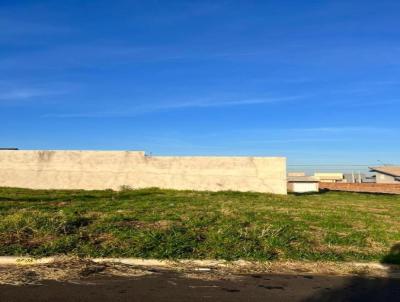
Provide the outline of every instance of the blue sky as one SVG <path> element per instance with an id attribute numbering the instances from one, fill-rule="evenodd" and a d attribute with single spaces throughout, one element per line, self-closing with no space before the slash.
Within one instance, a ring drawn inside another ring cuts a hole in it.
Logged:
<path id="1" fill-rule="evenodd" d="M 13 1 L 1 0 L 0 8 L 0 145 L 31 149 L 91 149 L 142 150 L 160 155 L 229 155 L 288 156 L 290 164 L 329 163 L 378 164 L 378 160 L 387 163 L 399 163 L 400 147 L 400 1 L 299 1 L 118 1 Z"/>

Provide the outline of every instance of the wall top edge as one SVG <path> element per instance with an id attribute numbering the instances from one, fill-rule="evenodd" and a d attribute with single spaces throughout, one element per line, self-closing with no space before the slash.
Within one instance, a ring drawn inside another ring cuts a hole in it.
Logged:
<path id="1" fill-rule="evenodd" d="M 62 150 L 56 149 L 58 150 L 45 149 L 39 150 L 41 149 L 33 150 L 23 150 L 0 150 L 0 154 L 9 153 L 32 153 L 43 152 L 66 153 L 106 153 L 110 154 L 115 153 L 135 153 L 145 155 L 148 157 L 157 158 L 172 158 L 170 159 L 177 158 L 255 158 L 284 159 L 288 158 L 284 156 L 263 156 L 241 155 L 150 155 L 145 153 L 145 151 L 137 150 Z"/>

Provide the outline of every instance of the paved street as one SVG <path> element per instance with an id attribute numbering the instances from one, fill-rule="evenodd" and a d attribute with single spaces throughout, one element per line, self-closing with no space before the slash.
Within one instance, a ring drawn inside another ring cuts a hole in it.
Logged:
<path id="1" fill-rule="evenodd" d="M 64 282 L 46 281 L 39 285 L 12 286 L 8 285 L 0 286 L 0 302 L 16 301 L 143 301 L 291 301 L 400 301 L 400 279 L 323 276 L 299 275 L 271 275 L 265 274 L 241 275 L 215 280 L 207 277 L 207 273 L 200 273 L 196 276 L 187 277 L 171 272 L 158 272 L 154 274 L 135 278 L 115 278 L 94 276 L 79 282 Z"/>

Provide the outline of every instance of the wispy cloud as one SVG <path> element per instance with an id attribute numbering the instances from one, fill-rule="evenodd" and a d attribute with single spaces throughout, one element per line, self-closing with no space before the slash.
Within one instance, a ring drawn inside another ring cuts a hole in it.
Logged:
<path id="1" fill-rule="evenodd" d="M 353 108 L 361 108 L 378 106 L 387 105 L 385 106 L 398 105 L 400 104 L 400 98 L 398 99 L 380 99 L 373 101 L 359 101 L 347 102 L 346 105 L 348 107 Z"/>
<path id="2" fill-rule="evenodd" d="M 50 96 L 54 96 L 61 95 L 68 93 L 68 89 L 64 87 L 51 88 L 49 87 L 0 87 L 0 105 L 13 105 L 23 103 L 26 101 L 39 99 L 42 98 L 46 98 Z"/>
<path id="3" fill-rule="evenodd" d="M 265 144 L 306 143 L 324 143 L 346 141 L 350 143 L 359 140 L 371 139 L 371 134 L 373 134 L 372 140 L 379 141 L 379 138 L 386 137 L 397 137 L 400 132 L 399 128 L 362 126 L 358 127 L 350 126 L 323 126 L 321 127 L 313 127 L 307 128 L 303 127 L 295 128 L 277 128 L 271 127 L 263 129 L 264 128 L 257 128 L 241 129 L 218 132 L 208 133 L 201 138 L 206 139 L 214 139 L 212 140 L 229 139 L 239 137 L 244 137 L 247 139 L 241 140 L 241 143 L 248 144 Z"/>
<path id="4" fill-rule="evenodd" d="M 258 50 L 254 51 L 245 49 L 241 49 L 230 51 L 226 51 L 225 49 L 199 46 L 198 48 L 169 46 L 165 45 L 136 45 L 132 44 L 128 45 L 119 42 L 111 41 L 106 42 L 92 42 L 77 44 L 61 44 L 56 46 L 5 56 L 0 61 L 0 69 L 24 70 L 35 69 L 41 70 L 46 69 L 87 68 L 102 68 L 106 67 L 139 63 L 152 63 L 190 61 L 209 61 L 255 59 L 265 58 L 268 52 L 267 50 Z"/>
<path id="5" fill-rule="evenodd" d="M 240 143 L 249 144 L 249 143 L 256 144 L 283 144 L 302 143 L 322 143 L 327 142 L 325 143 L 336 142 L 341 142 L 350 140 L 350 138 L 298 138 L 289 138 L 285 139 L 265 139 L 245 140 L 241 140 Z"/>
<path id="6" fill-rule="evenodd" d="M 201 100 L 177 103 L 166 104 L 158 107 L 154 107 L 155 110 L 164 109 L 168 109 L 191 108 L 196 108 L 223 107 L 240 106 L 273 103 L 285 102 L 299 99 L 305 96 L 289 96 L 291 97 L 269 98 L 252 99 L 230 100 L 226 100 L 220 101 L 216 100 L 208 101 Z"/>
<path id="7" fill-rule="evenodd" d="M 139 20 L 144 23 L 159 24 L 165 24 L 182 22 L 188 20 L 186 19 L 200 18 L 217 14 L 221 12 L 225 7 L 227 3 L 224 1 L 179 1 L 178 2 L 172 1 L 166 2 L 162 5 L 167 5 L 168 9 L 168 14 L 160 14 L 157 9 L 154 9 L 154 7 L 159 7 L 161 3 L 158 3 L 158 1 L 153 1 L 156 3 L 152 3 L 152 8 L 150 14 L 139 14 L 135 16 L 135 19 Z"/>
<path id="8" fill-rule="evenodd" d="M 52 94 L 53 93 L 49 91 L 45 91 L 38 89 L 16 89 L 10 91 L 0 92 L 0 100 L 19 100 L 28 99 L 30 98 Z"/>
<path id="9" fill-rule="evenodd" d="M 252 106 L 292 101 L 304 98 L 306 96 L 292 96 L 288 97 L 268 98 L 253 99 L 219 100 L 204 99 L 198 100 L 177 102 L 158 104 L 144 105 L 122 110 L 114 110 L 98 111 L 79 113 L 62 113 L 48 114 L 42 117 L 63 118 L 95 118 L 118 117 L 126 117 L 163 111 L 166 111 L 195 108 L 211 108 L 224 107 L 247 106 Z"/>
<path id="10" fill-rule="evenodd" d="M 21 36 L 28 37 L 34 37 L 46 35 L 50 35 L 70 33 L 71 29 L 64 26 L 56 25 L 58 26 L 39 22 L 27 20 L 21 20 L 16 17 L 12 18 L 6 17 L 0 15 L 0 38 L 7 38 L 7 41 L 20 39 Z"/>
<path id="11" fill-rule="evenodd" d="M 349 126 L 339 126 L 331 127 L 327 126 L 329 127 L 324 127 L 302 128 L 298 128 L 286 129 L 293 132 L 312 133 L 318 134 L 321 133 L 330 133 L 332 134 L 337 133 L 341 133 L 370 132 L 386 132 L 393 131 L 393 129 L 391 128 L 382 128 L 363 126 L 359 127 Z"/>

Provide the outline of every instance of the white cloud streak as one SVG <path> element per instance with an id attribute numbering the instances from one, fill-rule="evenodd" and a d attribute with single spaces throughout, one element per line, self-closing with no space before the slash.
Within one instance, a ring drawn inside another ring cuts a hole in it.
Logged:
<path id="1" fill-rule="evenodd" d="M 6 18 L 0 15 L 0 26 L 1 30 L 0 32 L 0 36 L 19 36 L 23 35 L 26 36 L 30 36 L 35 35 L 35 36 L 47 34 L 54 34 L 67 33 L 71 31 L 70 28 L 51 25 L 43 23 L 33 22 L 34 21 L 21 20 L 15 17 L 13 18 Z"/>
<path id="2" fill-rule="evenodd" d="M 2 92 L 0 92 L 0 100 L 16 100 L 27 99 L 51 94 L 51 92 L 38 90 L 34 89 L 15 89 L 17 90 L 13 90 Z"/>
<path id="3" fill-rule="evenodd" d="M 224 107 L 247 106 L 252 106 L 292 101 L 304 98 L 304 96 L 290 96 L 292 97 L 269 98 L 252 99 L 232 100 L 225 100 L 221 101 L 217 100 L 197 100 L 191 101 L 160 104 L 143 105 L 124 110 L 112 110 L 92 112 L 78 113 L 48 114 L 42 117 L 61 118 L 96 118 L 119 117 L 126 117 L 165 111 L 179 110 L 183 109 L 198 108 L 213 108 Z"/>
<path id="4" fill-rule="evenodd" d="M 0 87 L 0 105 L 14 105 L 23 104 L 28 101 L 35 100 L 42 100 L 49 97 L 62 95 L 68 93 L 68 89 L 61 88 L 55 89 L 48 88 L 42 87 L 9 87 L 5 88 Z"/>

